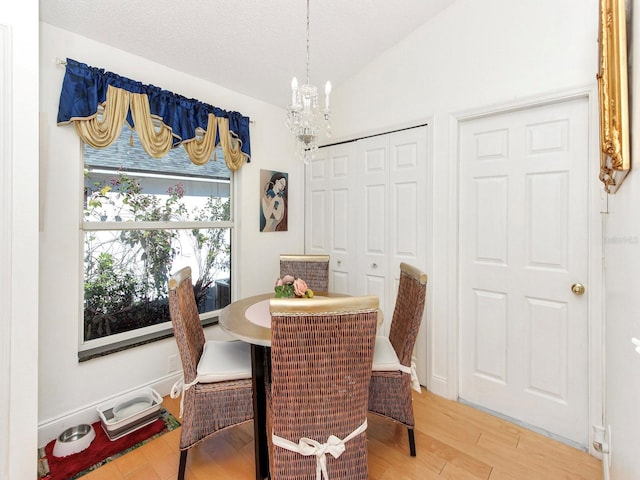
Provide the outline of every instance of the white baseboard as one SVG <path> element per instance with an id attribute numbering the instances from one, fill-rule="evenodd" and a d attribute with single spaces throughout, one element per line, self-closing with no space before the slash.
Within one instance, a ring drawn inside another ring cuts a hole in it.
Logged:
<path id="1" fill-rule="evenodd" d="M 152 388 L 159 393 L 163 397 L 169 394 L 172 386 L 181 376 L 183 372 L 179 371 L 166 376 L 144 385 L 140 385 L 134 388 L 124 391 L 119 392 L 110 397 L 102 399 L 93 404 L 88 405 L 67 413 L 58 417 L 43 422 L 38 425 L 38 447 L 44 446 L 52 440 L 56 439 L 61 432 L 70 427 L 82 424 L 91 424 L 99 420 L 97 408 L 101 404 L 146 387 Z"/>
<path id="2" fill-rule="evenodd" d="M 429 391 L 441 397 L 454 400 L 450 395 L 449 391 L 450 387 L 448 381 L 444 378 L 432 375 L 429 382 L 428 387 Z"/>

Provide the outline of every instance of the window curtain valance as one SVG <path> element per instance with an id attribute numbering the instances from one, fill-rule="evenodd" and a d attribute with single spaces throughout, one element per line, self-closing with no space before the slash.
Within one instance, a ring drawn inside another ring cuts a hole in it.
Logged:
<path id="1" fill-rule="evenodd" d="M 73 123 L 82 140 L 97 148 L 107 147 L 118 137 L 125 122 L 136 131 L 143 147 L 151 157 L 160 158 L 170 150 L 182 144 L 193 163 L 201 165 L 208 161 L 217 145 L 221 145 L 228 167 L 236 171 L 245 161 L 250 162 L 249 118 L 237 112 L 229 112 L 194 99 L 189 99 L 152 85 L 147 85 L 67 58 L 66 71 L 61 92 L 57 119 L 58 125 Z M 103 106 L 102 114 L 98 114 L 98 106 Z"/>

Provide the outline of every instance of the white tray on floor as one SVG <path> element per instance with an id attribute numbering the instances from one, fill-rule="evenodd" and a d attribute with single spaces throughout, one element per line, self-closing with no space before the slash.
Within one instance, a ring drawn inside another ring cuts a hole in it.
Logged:
<path id="1" fill-rule="evenodd" d="M 140 390 L 127 394 L 100 405 L 97 408 L 103 429 L 111 441 L 122 437 L 151 423 L 161 416 L 162 397 L 152 388 L 145 388 Z"/>

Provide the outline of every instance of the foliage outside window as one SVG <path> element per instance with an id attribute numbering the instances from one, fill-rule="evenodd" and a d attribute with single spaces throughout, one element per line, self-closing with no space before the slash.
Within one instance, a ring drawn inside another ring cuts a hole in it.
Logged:
<path id="1" fill-rule="evenodd" d="M 216 152 L 217 161 L 198 166 L 191 164 L 181 148 L 171 152 L 168 159 L 151 159 L 133 140 L 132 132 L 124 132 L 118 142 L 109 148 L 98 150 L 85 146 L 85 194 L 83 228 L 84 232 L 84 291 L 82 345 L 88 348 L 130 338 L 169 327 L 168 291 L 167 282 L 171 273 L 188 264 L 192 268 L 196 301 L 203 318 L 230 302 L 231 254 L 231 173 L 225 164 L 220 151 Z"/>

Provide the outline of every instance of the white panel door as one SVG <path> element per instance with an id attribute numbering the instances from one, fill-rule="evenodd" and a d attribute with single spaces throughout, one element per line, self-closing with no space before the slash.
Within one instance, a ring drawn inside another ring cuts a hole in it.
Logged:
<path id="1" fill-rule="evenodd" d="M 460 269 L 460 374 L 459 395 L 464 400 L 521 421 L 582 445 L 588 443 L 588 304 L 589 284 L 587 276 L 588 245 L 587 224 L 588 188 L 588 102 L 584 98 L 474 119 L 461 122 L 459 139 L 460 183 L 459 265 Z M 572 284 L 585 284 L 586 294 L 579 296 L 572 292 Z"/>
<path id="2" fill-rule="evenodd" d="M 305 237 L 305 254 L 330 254 L 329 284 L 331 292 L 352 294 L 356 287 L 356 255 L 355 251 L 356 243 L 354 172 L 356 161 L 354 157 L 355 145 L 351 142 L 319 149 L 307 170 Z"/>
<path id="3" fill-rule="evenodd" d="M 384 330 L 387 335 L 396 299 L 400 273 L 399 263 L 405 262 L 427 272 L 427 154 L 426 150 L 427 134 L 426 126 L 397 132 L 390 134 L 389 184 L 389 224 L 387 229 L 389 233 L 389 276 L 390 282 L 388 300 L 389 307 L 385 313 Z M 426 328 L 422 328 L 417 343 L 418 347 L 426 342 Z M 425 362 L 420 362 L 419 374 L 426 373 Z"/>
<path id="4" fill-rule="evenodd" d="M 327 216 L 328 190 L 330 184 L 329 161 L 328 162 L 329 153 L 328 149 L 320 149 L 314 156 L 313 160 L 305 167 L 305 254 L 326 254 L 328 251 L 328 220 Z"/>
<path id="5" fill-rule="evenodd" d="M 358 247 L 357 264 L 357 292 L 361 295 L 378 295 L 380 302 L 380 307 L 385 315 L 385 319 L 390 316 L 387 295 L 387 284 L 389 268 L 389 230 L 388 226 L 389 206 L 389 135 L 380 135 L 358 141 L 358 192 L 360 208 L 358 214 L 358 222 L 359 226 L 357 240 Z"/>

